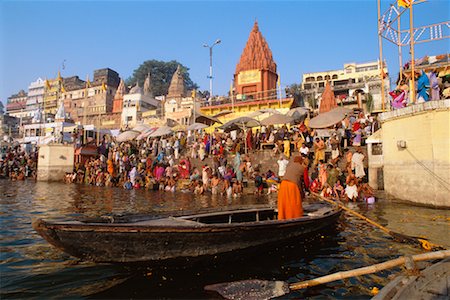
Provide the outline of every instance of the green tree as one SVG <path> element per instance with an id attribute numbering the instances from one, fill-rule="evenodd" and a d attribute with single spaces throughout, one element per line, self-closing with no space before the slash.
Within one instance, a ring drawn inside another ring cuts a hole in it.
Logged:
<path id="1" fill-rule="evenodd" d="M 366 108 L 369 113 L 371 113 L 373 110 L 374 104 L 373 97 L 371 93 L 368 93 L 366 96 Z"/>
<path id="2" fill-rule="evenodd" d="M 295 107 L 296 106 L 304 106 L 304 100 L 301 89 L 301 84 L 295 84 L 296 83 L 286 86 L 285 90 L 286 94 L 286 97 L 290 97 L 294 98 Z"/>
<path id="3" fill-rule="evenodd" d="M 188 72 L 189 68 L 174 60 L 167 62 L 155 60 L 149 60 L 142 63 L 138 68 L 134 70 L 133 75 L 126 80 L 126 83 L 128 86 L 136 84 L 136 81 L 138 81 L 140 87 L 143 87 L 144 81 L 148 73 L 150 73 L 151 79 L 152 91 L 155 96 L 166 95 L 173 75 L 179 64 L 183 73 L 186 91 L 198 88 L 198 85 L 191 80 Z"/>

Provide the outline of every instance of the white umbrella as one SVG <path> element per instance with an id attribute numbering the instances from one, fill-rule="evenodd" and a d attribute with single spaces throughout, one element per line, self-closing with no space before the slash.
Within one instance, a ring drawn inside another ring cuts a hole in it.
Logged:
<path id="1" fill-rule="evenodd" d="M 260 126 L 260 123 L 256 120 L 252 118 L 248 117 L 239 117 L 228 122 L 219 127 L 221 129 L 225 131 L 232 131 L 238 129 L 243 129 L 244 133 L 244 137 L 246 137 L 247 132 L 247 128 L 255 127 Z M 247 153 L 247 144 L 245 140 L 244 139 L 245 153 Z"/>
<path id="2" fill-rule="evenodd" d="M 187 130 L 198 130 L 203 129 L 209 127 L 208 125 L 200 123 L 194 123 L 190 125 L 187 128 Z"/>
<path id="3" fill-rule="evenodd" d="M 294 120 L 299 121 L 303 120 L 307 115 L 309 112 L 309 110 L 307 108 L 303 107 L 297 107 L 289 110 L 286 114 L 288 116 L 290 116 L 294 118 Z"/>
<path id="4" fill-rule="evenodd" d="M 274 114 L 266 118 L 261 121 L 261 124 L 267 126 L 271 125 L 288 124 L 292 123 L 294 120 L 294 118 L 293 117 L 281 114 Z"/>
<path id="5" fill-rule="evenodd" d="M 123 142 L 132 140 L 137 137 L 140 133 L 139 131 L 129 130 L 124 132 L 123 132 L 119 134 L 116 138 L 116 141 L 119 142 Z"/>
<path id="6" fill-rule="evenodd" d="M 141 133 L 146 131 L 152 128 L 150 127 L 152 126 L 145 124 L 140 124 L 136 125 L 133 129 L 132 127 L 132 130 L 141 132 Z"/>
<path id="7" fill-rule="evenodd" d="M 157 129 L 152 133 L 148 136 L 151 137 L 159 137 L 167 135 L 174 133 L 173 132 L 171 128 L 167 126 L 162 126 Z"/>
<path id="8" fill-rule="evenodd" d="M 156 126 L 155 128 L 151 128 L 143 132 L 138 136 L 137 136 L 136 140 L 141 140 L 146 138 L 157 129 Z"/>

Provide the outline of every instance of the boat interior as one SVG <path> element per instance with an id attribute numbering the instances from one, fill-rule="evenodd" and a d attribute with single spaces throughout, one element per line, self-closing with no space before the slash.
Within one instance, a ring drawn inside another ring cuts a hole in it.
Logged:
<path id="1" fill-rule="evenodd" d="M 169 215 L 165 216 L 151 215 L 111 216 L 102 216 L 95 219 L 89 219 L 79 220 L 83 223 L 107 223 L 135 225 L 161 226 L 166 225 L 179 226 L 194 225 L 201 226 L 207 224 L 223 224 L 246 223 L 273 220 L 277 220 L 278 216 L 278 212 L 276 208 L 272 207 L 260 207 L 258 208 L 238 209 L 207 212 L 203 213 L 199 212 L 181 215 Z M 331 206 L 317 203 L 307 204 L 303 206 L 305 217 L 315 217 L 328 214 L 333 210 Z"/>

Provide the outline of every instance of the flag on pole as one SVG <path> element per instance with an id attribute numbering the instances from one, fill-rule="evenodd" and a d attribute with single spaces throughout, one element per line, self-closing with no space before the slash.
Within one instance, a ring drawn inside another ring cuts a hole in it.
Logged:
<path id="1" fill-rule="evenodd" d="M 105 91 L 107 90 L 106 85 L 103 81 L 102 83 L 102 90 Z"/>
<path id="2" fill-rule="evenodd" d="M 414 0 L 397 0 L 397 3 L 399 7 L 409 8 L 413 1 Z"/>
<path id="3" fill-rule="evenodd" d="M 64 87 L 63 83 L 61 83 L 61 92 L 66 93 L 66 91 Z"/>
<path id="4" fill-rule="evenodd" d="M 87 75 L 86 86 L 86 88 L 90 88 L 91 87 L 91 83 L 89 79 L 89 75 Z"/>
<path id="5" fill-rule="evenodd" d="M 277 76 L 278 74 L 277 85 L 277 94 L 279 94 L 279 98 L 281 99 L 282 98 L 281 91 L 281 82 L 280 75 L 278 72 Z"/>
<path id="6" fill-rule="evenodd" d="M 49 81 L 49 80 L 46 79 L 45 82 L 45 87 L 48 91 L 51 87 Z"/>
<path id="7" fill-rule="evenodd" d="M 62 78 L 59 70 L 58 73 L 57 80 L 60 82 L 62 82 Z"/>

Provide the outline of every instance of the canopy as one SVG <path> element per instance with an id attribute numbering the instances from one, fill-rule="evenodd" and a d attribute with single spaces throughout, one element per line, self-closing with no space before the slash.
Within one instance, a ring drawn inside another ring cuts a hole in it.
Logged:
<path id="1" fill-rule="evenodd" d="M 209 127 L 208 125 L 200 123 L 194 123 L 190 125 L 187 128 L 187 130 L 198 130 L 203 129 Z"/>
<path id="2" fill-rule="evenodd" d="M 187 129 L 186 125 L 183 125 L 179 124 L 177 125 L 173 127 L 172 126 L 172 131 L 177 132 L 182 131 L 186 131 Z"/>
<path id="3" fill-rule="evenodd" d="M 143 132 L 138 136 L 137 136 L 136 140 L 141 140 L 146 138 L 157 129 L 156 126 L 155 128 L 151 128 Z"/>
<path id="4" fill-rule="evenodd" d="M 140 133 L 139 131 L 129 130 L 124 132 L 123 132 L 119 134 L 116 138 L 116 141 L 119 142 L 123 142 L 132 140 L 136 138 Z"/>
<path id="5" fill-rule="evenodd" d="M 222 122 L 215 117 L 211 116 L 208 116 L 197 112 L 196 118 L 195 118 L 194 122 L 196 122 L 206 124 L 209 126 L 214 125 L 212 124 L 218 123 L 222 124 Z"/>
<path id="6" fill-rule="evenodd" d="M 309 125 L 310 128 L 327 128 L 332 126 L 343 120 L 345 118 L 345 114 L 341 111 L 338 109 L 334 109 L 330 111 L 325 113 L 322 113 L 315 117 L 310 120 Z"/>
<path id="7" fill-rule="evenodd" d="M 338 112 L 345 114 L 349 114 L 353 112 L 353 110 L 342 106 L 338 106 L 332 110 Z"/>
<path id="8" fill-rule="evenodd" d="M 294 120 L 299 121 L 304 120 L 308 114 L 309 113 L 309 109 L 305 107 L 297 107 L 289 110 L 286 114 L 286 115 L 294 118 Z"/>
<path id="9" fill-rule="evenodd" d="M 269 126 L 270 125 L 289 124 L 294 122 L 294 118 L 293 117 L 277 113 L 278 114 L 274 114 L 266 118 L 261 121 L 261 125 Z"/>
<path id="10" fill-rule="evenodd" d="M 265 114 L 281 114 L 276 109 L 268 108 L 266 109 L 260 109 L 249 114 L 247 116 L 252 118 Z"/>
<path id="11" fill-rule="evenodd" d="M 327 81 L 325 88 L 322 94 L 322 97 L 320 102 L 319 113 L 320 114 L 328 112 L 334 108 L 337 107 L 337 104 L 334 93 L 331 89 L 330 83 Z"/>
<path id="12" fill-rule="evenodd" d="M 132 130 L 141 132 L 141 133 L 146 131 L 152 128 L 150 127 L 152 126 L 145 124 L 139 124 L 135 126 Z"/>
<path id="13" fill-rule="evenodd" d="M 167 126 L 162 126 L 157 129 L 152 133 L 148 136 L 151 137 L 159 137 L 167 135 L 174 133 L 173 132 L 171 128 Z"/>
<path id="14" fill-rule="evenodd" d="M 242 129 L 260 126 L 260 123 L 256 120 L 252 118 L 248 117 L 241 117 L 234 119 L 227 122 L 218 128 L 227 131 L 232 131 L 238 129 Z"/>

